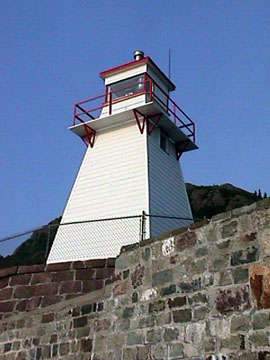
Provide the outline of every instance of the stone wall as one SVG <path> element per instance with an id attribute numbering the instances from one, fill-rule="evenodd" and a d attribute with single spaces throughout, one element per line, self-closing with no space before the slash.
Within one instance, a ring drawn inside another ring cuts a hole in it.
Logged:
<path id="1" fill-rule="evenodd" d="M 60 263 L 45 265 L 23 266 L 16 266 L 4 269 L 0 269 L 0 319 L 5 318 L 16 313 L 28 311 L 41 307 L 45 307 L 95 290 L 103 288 L 107 279 L 111 278 L 114 271 L 115 259 L 103 259 Z"/>
<path id="2" fill-rule="evenodd" d="M 255 204 L 216 216 L 209 222 L 195 224 L 157 239 L 150 239 L 125 249 L 116 261 L 116 272 L 114 281 L 97 291 L 50 306 L 32 311 L 27 314 L 18 314 L 3 320 L 1 324 L 0 347 L 0 360 L 28 359 L 137 360 L 155 359 L 218 360 L 270 360 L 270 198 Z"/>

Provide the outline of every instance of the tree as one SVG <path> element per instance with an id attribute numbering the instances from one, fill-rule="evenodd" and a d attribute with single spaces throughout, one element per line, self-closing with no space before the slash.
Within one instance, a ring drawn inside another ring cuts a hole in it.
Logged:
<path id="1" fill-rule="evenodd" d="M 264 194 L 263 198 L 267 198 L 267 193 L 265 191 Z"/>

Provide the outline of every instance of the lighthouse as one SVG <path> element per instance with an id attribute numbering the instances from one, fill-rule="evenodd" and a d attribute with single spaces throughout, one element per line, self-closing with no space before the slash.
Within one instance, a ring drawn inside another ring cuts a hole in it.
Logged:
<path id="1" fill-rule="evenodd" d="M 181 157 L 185 152 L 197 149 L 195 142 L 195 124 L 170 96 L 175 89 L 175 85 L 152 60 L 141 51 L 136 50 L 132 61 L 120 65 L 101 72 L 100 76 L 105 85 L 104 93 L 76 103 L 74 107 L 73 124 L 68 129 L 83 140 L 87 147 L 85 154 L 64 211 L 60 225 L 48 257 L 47 263 L 114 257 L 118 255 L 122 246 L 139 241 L 139 216 L 143 211 L 146 215 L 164 215 L 169 218 L 148 216 L 144 231 L 146 237 L 156 236 L 168 231 L 191 223 L 192 215 L 180 164 Z"/>

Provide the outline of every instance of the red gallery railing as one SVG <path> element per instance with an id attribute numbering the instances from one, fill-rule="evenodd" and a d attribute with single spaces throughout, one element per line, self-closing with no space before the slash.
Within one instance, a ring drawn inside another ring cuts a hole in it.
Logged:
<path id="1" fill-rule="evenodd" d="M 108 115 L 113 115 L 113 105 L 141 95 L 147 95 L 146 99 L 146 103 L 156 101 L 167 113 L 176 126 L 184 132 L 186 136 L 190 138 L 195 144 L 195 124 L 192 120 L 176 103 L 176 102 L 169 97 L 152 78 L 145 74 L 143 80 L 134 82 L 125 87 L 119 88 L 114 91 L 110 90 L 108 86 L 105 93 L 101 95 L 83 100 L 74 105 L 73 125 L 80 123 L 84 123 L 99 118 L 101 112 L 104 108 L 108 108 Z M 114 98 L 115 95 L 121 91 L 126 91 L 137 86 L 139 91 L 132 91 L 123 96 Z M 164 96 L 162 100 L 157 94 L 157 93 L 161 92 Z M 92 107 L 88 108 L 90 104 Z"/>

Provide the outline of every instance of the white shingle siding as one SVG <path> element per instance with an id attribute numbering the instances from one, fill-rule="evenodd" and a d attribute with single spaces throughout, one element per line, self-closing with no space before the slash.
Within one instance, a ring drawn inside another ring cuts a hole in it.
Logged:
<path id="1" fill-rule="evenodd" d="M 94 219 L 138 215 L 144 210 L 148 211 L 147 184 L 146 138 L 146 134 L 141 135 L 135 120 L 132 124 L 123 126 L 97 135 L 94 148 L 88 148 L 79 171 L 62 218 L 62 223 Z M 70 225 L 60 227 L 49 256 L 48 263 L 81 259 L 116 256 L 120 251 L 121 246 L 139 241 L 139 219 L 132 219 L 106 223 L 106 222 L 83 225 Z"/>
<path id="2" fill-rule="evenodd" d="M 169 140 L 169 155 L 160 148 L 160 129 L 155 129 L 152 134 L 148 137 L 149 169 L 150 214 L 163 215 L 168 215 L 180 217 L 191 218 L 192 216 L 181 169 L 180 164 L 176 159 L 175 150 L 175 145 Z M 192 222 L 187 220 L 172 220 L 156 218 L 151 218 L 151 236 L 155 236 L 167 231 L 186 225 Z"/>

